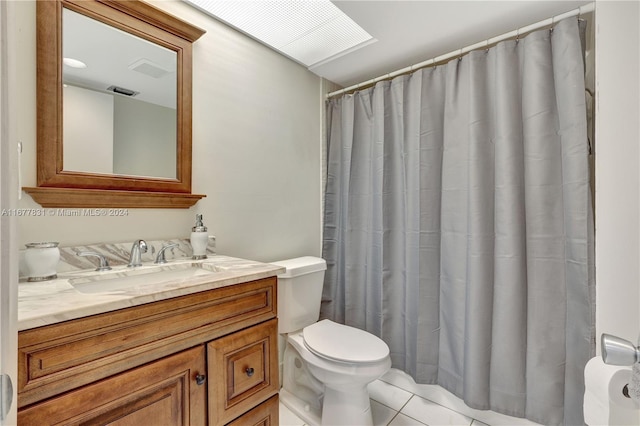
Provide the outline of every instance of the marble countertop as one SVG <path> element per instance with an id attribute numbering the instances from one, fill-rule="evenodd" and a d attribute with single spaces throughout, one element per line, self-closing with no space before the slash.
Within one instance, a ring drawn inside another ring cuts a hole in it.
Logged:
<path id="1" fill-rule="evenodd" d="M 182 269 L 193 266 L 213 272 L 187 278 L 178 278 L 166 280 L 156 285 L 141 285 L 113 291 L 88 294 L 77 290 L 74 284 L 91 279 L 107 279 L 120 276 L 130 276 L 133 271 L 125 266 L 114 267 L 112 271 L 98 272 L 88 270 L 58 274 L 58 279 L 39 282 L 20 282 L 18 286 L 18 330 L 25 330 L 83 317 L 185 295 L 273 276 L 285 272 L 285 267 L 214 254 L 207 259 L 196 261 L 189 258 L 176 259 L 162 266 L 166 271 Z M 149 263 L 135 269 L 134 274 L 142 274 L 154 272 L 160 266 Z"/>

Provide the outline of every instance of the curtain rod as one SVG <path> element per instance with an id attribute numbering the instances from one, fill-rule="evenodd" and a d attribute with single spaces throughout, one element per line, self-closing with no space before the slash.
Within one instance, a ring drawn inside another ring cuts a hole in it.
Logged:
<path id="1" fill-rule="evenodd" d="M 390 79 L 397 76 L 415 71 L 419 69 L 433 65 L 449 59 L 461 56 L 465 53 L 492 45 L 505 40 L 513 38 L 544 27 L 552 25 L 556 22 L 571 17 L 578 16 L 595 11 L 595 1 L 588 4 L 567 12 L 512 31 L 462 48 L 416 64 L 395 71 L 327 94 L 326 99 L 365 87 L 370 86 L 380 81 Z"/>

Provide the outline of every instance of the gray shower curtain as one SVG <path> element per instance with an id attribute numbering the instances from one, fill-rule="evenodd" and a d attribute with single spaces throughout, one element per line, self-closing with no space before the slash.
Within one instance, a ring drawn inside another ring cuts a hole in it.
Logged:
<path id="1" fill-rule="evenodd" d="M 518 41 L 505 41 L 485 51 L 475 51 L 441 66 L 424 69 L 328 102 L 328 155 L 323 256 L 328 262 L 323 298 L 322 316 L 370 331 L 385 340 L 390 347 L 393 366 L 409 373 L 420 383 L 437 383 L 462 398 L 469 406 L 527 418 L 543 424 L 582 424 L 583 368 L 593 352 L 593 230 L 590 200 L 583 55 L 577 19 L 558 22 L 553 30 L 540 30 Z"/>

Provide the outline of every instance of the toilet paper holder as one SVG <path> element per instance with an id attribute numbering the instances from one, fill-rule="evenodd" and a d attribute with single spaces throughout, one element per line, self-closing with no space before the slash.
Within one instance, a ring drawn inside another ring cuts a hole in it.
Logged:
<path id="1" fill-rule="evenodd" d="M 605 363 L 610 365 L 627 366 L 640 362 L 640 347 L 636 347 L 633 343 L 619 337 L 603 333 L 601 337 L 601 342 L 602 358 Z"/>

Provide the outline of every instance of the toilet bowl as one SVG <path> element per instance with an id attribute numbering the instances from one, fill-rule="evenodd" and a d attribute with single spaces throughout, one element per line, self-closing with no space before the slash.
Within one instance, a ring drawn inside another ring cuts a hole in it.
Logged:
<path id="1" fill-rule="evenodd" d="M 387 372 L 391 366 L 388 346 L 379 338 L 365 331 L 325 319 L 318 322 L 321 293 L 326 264 L 323 259 L 306 257 L 273 263 L 287 267 L 287 272 L 279 276 L 278 297 L 279 330 L 285 337 L 286 346 L 283 358 L 283 384 L 280 393 L 280 401 L 309 425 L 373 425 L 367 385 Z"/>
<path id="2" fill-rule="evenodd" d="M 323 394 L 320 425 L 373 425 L 367 385 L 387 372 L 391 366 L 388 346 L 380 339 L 364 331 L 332 322 L 326 319 L 304 328 L 302 332 L 289 334 L 287 339 L 288 345 L 287 350 L 294 351 L 302 360 L 311 376 L 323 385 Z M 285 366 L 285 376 L 288 372 L 287 367 L 295 369 L 295 365 Z"/>

